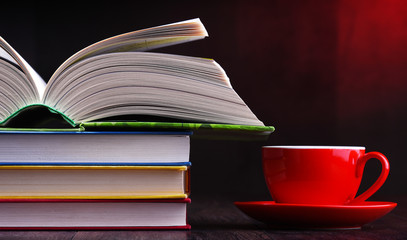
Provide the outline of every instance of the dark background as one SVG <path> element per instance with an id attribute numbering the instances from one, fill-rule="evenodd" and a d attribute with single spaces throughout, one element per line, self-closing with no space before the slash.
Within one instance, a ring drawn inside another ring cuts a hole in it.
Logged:
<path id="1" fill-rule="evenodd" d="M 192 198 L 196 196 L 220 194 L 234 199 L 266 200 L 270 198 L 262 176 L 261 163 L 261 146 L 287 144 L 322 145 L 365 145 L 368 151 L 380 151 L 389 158 L 391 169 L 388 180 L 375 196 L 383 200 L 391 200 L 391 196 L 407 194 L 407 162 L 405 157 L 407 134 L 407 2 L 402 0 L 365 0 L 359 1 L 345 0 L 339 1 L 309 0 L 299 1 L 272 0 L 266 1 L 116 1 L 87 3 L 73 2 L 22 5 L 18 4 L 1 5 L 0 33 L 37 71 L 44 79 L 48 79 L 61 63 L 77 51 L 97 41 L 122 33 L 140 29 L 200 17 L 209 32 L 209 38 L 195 42 L 166 48 L 158 51 L 195 56 L 213 58 L 225 69 L 236 91 L 263 122 L 276 127 L 276 131 L 264 142 L 193 140 L 191 148 L 192 174 Z M 363 190 L 376 179 L 380 171 L 379 163 L 371 160 L 367 165 L 362 186 Z"/>

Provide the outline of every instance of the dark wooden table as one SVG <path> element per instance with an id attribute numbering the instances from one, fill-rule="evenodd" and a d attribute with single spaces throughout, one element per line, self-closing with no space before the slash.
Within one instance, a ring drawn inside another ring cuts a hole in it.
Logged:
<path id="1" fill-rule="evenodd" d="M 238 210 L 233 204 L 232 200 L 223 197 L 205 198 L 191 196 L 193 201 L 188 210 L 189 221 L 192 226 L 192 230 L 188 231 L 81 231 L 4 231 L 0 232 L 0 239 L 67 239 L 71 240 L 94 239 L 224 239 L 286 239 L 333 239 L 338 240 L 342 239 L 350 240 L 355 239 L 362 240 L 375 239 L 379 240 L 396 239 L 403 240 L 407 239 L 407 197 L 388 198 L 379 200 L 397 202 L 398 206 L 392 212 L 380 219 L 366 225 L 361 230 L 336 230 L 332 231 L 296 230 L 280 230 L 270 229 L 265 225 L 248 217 Z"/>

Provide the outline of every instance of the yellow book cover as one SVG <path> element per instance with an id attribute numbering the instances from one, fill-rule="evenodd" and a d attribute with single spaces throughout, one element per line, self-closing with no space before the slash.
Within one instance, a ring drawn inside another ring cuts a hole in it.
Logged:
<path id="1" fill-rule="evenodd" d="M 114 165 L 110 166 L 105 165 L 101 166 L 94 165 L 90 166 L 72 165 L 0 165 L 0 199 L 162 199 L 187 198 L 190 191 L 190 179 L 189 166 L 118 166 Z"/>

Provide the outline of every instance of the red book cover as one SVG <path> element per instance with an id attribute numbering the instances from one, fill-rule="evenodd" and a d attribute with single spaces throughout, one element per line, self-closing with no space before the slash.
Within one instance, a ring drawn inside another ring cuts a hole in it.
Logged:
<path id="1" fill-rule="evenodd" d="M 128 200 L 122 199 L 118 200 L 108 199 L 104 200 L 72 199 L 0 199 L 0 230 L 114 230 L 129 230 L 186 229 L 190 229 L 190 225 L 187 223 L 186 214 L 186 205 L 192 201 L 188 198 L 186 199 L 159 199 L 137 200 Z"/>

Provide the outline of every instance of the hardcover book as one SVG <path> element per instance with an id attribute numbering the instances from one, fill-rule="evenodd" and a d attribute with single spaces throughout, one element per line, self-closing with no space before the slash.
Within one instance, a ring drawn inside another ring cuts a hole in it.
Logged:
<path id="1" fill-rule="evenodd" d="M 151 52 L 144 51 L 170 45 L 201 39 L 209 35 L 199 19 L 185 21 L 131 32 L 109 38 L 91 45 L 73 55 L 60 66 L 46 83 L 32 68 L 4 39 L 0 37 L 0 78 L 4 81 L 0 81 L 0 124 L 6 126 L 14 118 L 23 112 L 36 108 L 47 108 L 52 112 L 61 115 L 70 125 L 75 126 L 88 122 L 130 115 L 132 120 L 139 120 L 139 117 L 158 117 L 174 119 L 179 122 L 215 123 L 264 127 L 263 123 L 258 119 L 234 90 L 224 70 L 212 59 Z"/>
<path id="2" fill-rule="evenodd" d="M 191 199 L 155 200 L 88 200 L 84 199 L 72 200 L 50 199 L 0 199 L 0 230 L 115 230 L 138 229 L 191 229 L 186 217 L 187 205 Z"/>
<path id="3" fill-rule="evenodd" d="M 129 166 L 106 165 L 102 166 L 92 165 L 88 166 L 80 165 L 22 165 L 17 163 L 12 165 L 8 164 L 4 165 L 0 165 L 0 199 L 167 199 L 184 198 L 188 197 L 190 190 L 190 179 L 189 166 Z"/>
<path id="4" fill-rule="evenodd" d="M 0 164 L 12 164 L 16 163 L 29 165 L 36 164 L 105 165 L 183 165 L 189 164 L 190 146 L 190 138 L 191 132 L 137 132 L 105 131 L 101 132 L 85 131 L 12 131 L 0 131 Z"/>

